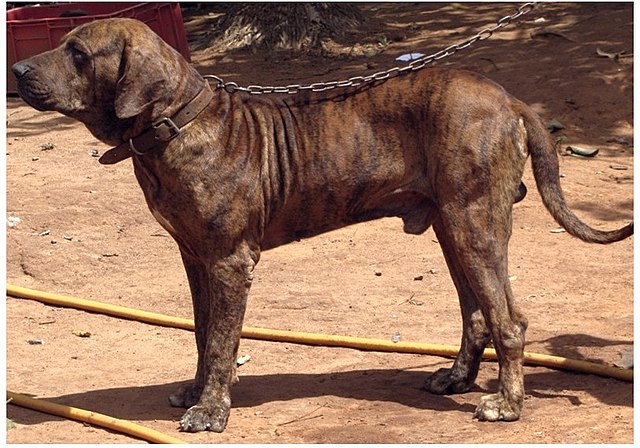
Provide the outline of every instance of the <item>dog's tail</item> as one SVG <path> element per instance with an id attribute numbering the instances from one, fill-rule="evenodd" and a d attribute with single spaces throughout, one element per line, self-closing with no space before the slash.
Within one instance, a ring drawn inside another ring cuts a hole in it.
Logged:
<path id="1" fill-rule="evenodd" d="M 594 229 L 583 222 L 568 208 L 560 186 L 559 166 L 557 153 L 551 137 L 540 118 L 527 107 L 523 105 L 520 112 L 523 117 L 528 140 L 528 147 L 532 161 L 533 172 L 540 195 L 545 206 L 556 221 L 570 234 L 586 242 L 605 244 L 611 243 L 625 239 L 633 234 L 633 222 L 617 230 L 605 231 Z"/>

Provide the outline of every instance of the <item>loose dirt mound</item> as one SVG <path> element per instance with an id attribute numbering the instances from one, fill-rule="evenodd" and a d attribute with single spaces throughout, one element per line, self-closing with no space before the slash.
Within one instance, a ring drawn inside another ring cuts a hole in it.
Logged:
<path id="1" fill-rule="evenodd" d="M 195 343 L 191 334 L 8 297 L 7 302 L 7 389 L 135 421 L 195 443 L 279 442 L 384 443 L 420 442 L 499 443 L 631 443 L 633 439 L 633 385 L 605 378 L 530 367 L 525 368 L 527 393 L 523 418 L 516 423 L 481 423 L 471 418 L 479 397 L 497 388 L 497 364 L 484 362 L 475 389 L 460 396 L 434 396 L 420 389 L 426 375 L 452 361 L 435 357 L 378 353 L 243 340 L 239 351 L 252 357 L 239 371 L 241 382 L 234 388 L 231 420 L 224 434 L 179 434 L 176 427 L 183 410 L 170 408 L 166 397 L 192 376 L 195 368 Z M 19 285 L 184 317 L 192 317 L 188 287 L 175 244 L 149 213 L 128 162 L 105 168 L 92 155 L 107 150 L 80 125 L 55 113 L 38 113 L 17 99 L 7 100 L 7 214 L 21 220 L 7 231 L 7 281 Z M 564 124 L 562 144 L 600 150 L 596 158 L 561 157 L 562 185 L 571 206 L 586 222 L 602 229 L 618 228 L 632 219 L 633 185 L 632 57 L 615 57 L 632 50 L 632 4 L 546 4 L 518 24 L 439 63 L 483 72 L 536 109 L 548 121 L 555 119 Z M 457 344 L 461 335 L 457 297 L 432 230 L 417 238 L 403 234 L 400 220 L 386 219 L 339 230 L 264 253 L 257 272 L 245 321 L 246 325 L 389 339 L 398 333 L 402 340 Z M 560 232 L 543 207 L 527 169 L 528 198 L 515 206 L 510 268 L 514 292 L 530 321 L 527 350 L 612 364 L 623 362 L 633 345 L 633 238 L 607 247 L 587 245 Z M 360 4 L 367 19 L 364 26 L 327 45 L 325 55 L 195 50 L 192 58 L 199 69 L 242 84 L 287 84 L 343 79 L 399 65 L 395 57 L 413 51 L 428 54 L 474 34 L 515 9 L 511 4 Z M 75 443 L 138 442 L 125 436 L 9 405 L 8 443 Z M 187 13 L 185 19 L 193 48 L 209 23 L 208 9 Z"/>

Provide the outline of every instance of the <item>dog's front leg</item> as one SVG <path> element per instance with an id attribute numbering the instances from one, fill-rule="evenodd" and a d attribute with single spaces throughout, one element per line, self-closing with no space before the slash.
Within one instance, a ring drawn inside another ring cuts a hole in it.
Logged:
<path id="1" fill-rule="evenodd" d="M 189 254 L 189 251 L 181 247 L 181 255 L 189 283 L 192 299 L 195 329 L 195 336 L 198 355 L 198 361 L 195 381 L 179 389 L 176 394 L 170 396 L 169 400 L 172 406 L 178 407 L 189 408 L 197 403 L 200 397 L 204 384 L 204 377 L 205 373 L 204 364 L 207 335 L 208 323 L 210 319 L 210 304 L 213 299 L 210 294 L 209 281 L 206 264 Z"/>
<path id="2" fill-rule="evenodd" d="M 183 252 L 183 256 L 192 292 L 198 352 L 198 363 L 195 382 L 172 399 L 172 404 L 187 406 L 191 405 L 180 421 L 181 430 L 191 432 L 206 431 L 222 432 L 226 425 L 231 406 L 230 389 L 235 377 L 235 365 L 248 292 L 251 284 L 253 269 L 257 261 L 257 252 L 250 250 L 248 244 L 242 243 L 230 254 L 216 260 L 205 262 L 196 260 Z"/>

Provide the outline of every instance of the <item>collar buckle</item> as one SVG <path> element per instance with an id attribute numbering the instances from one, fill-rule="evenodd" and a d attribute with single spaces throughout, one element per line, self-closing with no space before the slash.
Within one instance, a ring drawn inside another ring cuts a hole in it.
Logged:
<path id="1" fill-rule="evenodd" d="M 155 138 L 166 142 L 176 137 L 180 134 L 180 128 L 176 125 L 172 119 L 168 117 L 164 117 L 152 125 L 156 132 Z"/>

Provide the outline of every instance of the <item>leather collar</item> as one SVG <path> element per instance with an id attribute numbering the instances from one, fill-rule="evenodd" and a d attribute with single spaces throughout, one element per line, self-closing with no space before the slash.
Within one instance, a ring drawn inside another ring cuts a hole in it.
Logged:
<path id="1" fill-rule="evenodd" d="M 114 164 L 130 157 L 134 154 L 143 156 L 162 144 L 170 141 L 179 135 L 183 127 L 194 119 L 203 111 L 213 98 L 213 93 L 207 82 L 204 87 L 194 98 L 175 114 L 171 117 L 164 117 L 157 121 L 150 127 L 137 136 L 107 151 L 100 157 L 99 162 L 102 164 Z"/>

